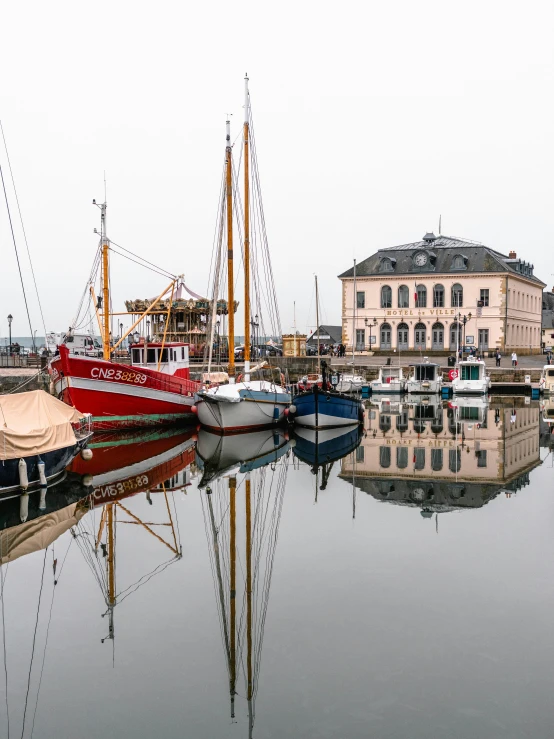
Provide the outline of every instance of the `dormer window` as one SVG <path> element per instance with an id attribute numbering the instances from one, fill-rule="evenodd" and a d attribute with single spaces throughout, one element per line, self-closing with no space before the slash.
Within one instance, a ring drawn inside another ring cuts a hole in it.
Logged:
<path id="1" fill-rule="evenodd" d="M 381 260 L 380 267 L 380 272 L 390 272 L 394 271 L 396 260 L 386 257 Z"/>
<path id="2" fill-rule="evenodd" d="M 465 270 L 467 263 L 467 257 L 460 254 L 456 254 L 452 260 L 451 269 L 454 270 Z"/>

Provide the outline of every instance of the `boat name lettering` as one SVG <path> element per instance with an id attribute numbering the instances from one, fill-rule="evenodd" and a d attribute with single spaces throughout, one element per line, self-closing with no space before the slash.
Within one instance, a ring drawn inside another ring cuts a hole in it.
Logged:
<path id="1" fill-rule="evenodd" d="M 101 486 L 94 489 L 93 494 L 96 500 L 101 500 L 110 497 L 115 497 L 149 485 L 149 479 L 147 475 L 140 475 L 129 479 L 128 479 L 123 482 L 118 482 L 113 484 Z"/>
<path id="2" fill-rule="evenodd" d="M 107 368 L 93 367 L 91 370 L 91 377 L 94 379 L 103 379 L 127 382 L 138 384 L 144 384 L 147 379 L 146 375 L 132 371 L 128 371 L 116 370 L 112 368 Z"/>

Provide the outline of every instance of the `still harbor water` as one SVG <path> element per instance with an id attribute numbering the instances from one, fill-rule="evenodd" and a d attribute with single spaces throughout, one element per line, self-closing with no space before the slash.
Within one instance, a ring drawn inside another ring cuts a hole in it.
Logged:
<path id="1" fill-rule="evenodd" d="M 76 460 L 63 483 L 49 489 L 43 511 L 38 496 L 30 496 L 28 519 L 22 524 L 19 500 L 1 502 L 1 614 L 4 645 L 0 660 L 0 736 L 46 739 L 111 737 L 141 739 L 293 738 L 458 739 L 546 739 L 554 736 L 553 688 L 554 437 L 549 404 L 468 401 L 460 406 L 406 401 L 367 404 L 364 429 L 345 431 L 262 432 L 223 438 L 201 431 L 174 430 L 94 437 L 92 461 Z"/>

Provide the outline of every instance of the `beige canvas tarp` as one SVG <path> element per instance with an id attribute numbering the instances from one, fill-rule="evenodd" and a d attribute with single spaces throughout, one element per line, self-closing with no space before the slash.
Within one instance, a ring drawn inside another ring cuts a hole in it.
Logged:
<path id="1" fill-rule="evenodd" d="M 45 549 L 57 539 L 66 531 L 75 526 L 89 509 L 82 501 L 16 526 L 0 531 L 0 565 L 31 553 Z"/>
<path id="2" fill-rule="evenodd" d="M 0 396 L 0 460 L 11 459 L 40 454 L 73 445 L 77 442 L 71 424 L 79 421 L 83 414 L 42 390 Z"/>

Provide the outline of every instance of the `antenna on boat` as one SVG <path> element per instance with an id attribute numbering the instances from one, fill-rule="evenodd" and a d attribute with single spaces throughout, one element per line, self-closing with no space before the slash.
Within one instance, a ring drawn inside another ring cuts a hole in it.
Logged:
<path id="1" fill-rule="evenodd" d="M 244 137 L 244 300 L 245 306 L 244 311 L 244 329 L 245 333 L 244 350 L 244 378 L 245 382 L 250 382 L 250 348 L 251 344 L 250 325 L 250 217 L 249 166 L 249 97 L 248 84 L 249 80 L 246 73 L 244 82 L 245 86 L 244 123 L 243 127 Z"/>

